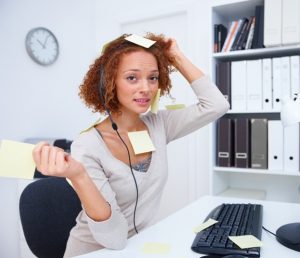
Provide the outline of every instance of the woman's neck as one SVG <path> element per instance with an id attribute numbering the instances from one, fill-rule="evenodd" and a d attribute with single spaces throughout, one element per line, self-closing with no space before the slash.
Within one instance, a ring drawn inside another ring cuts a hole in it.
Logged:
<path id="1" fill-rule="evenodd" d="M 140 114 L 135 114 L 131 115 L 124 113 L 120 114 L 111 114 L 111 115 L 113 122 L 117 124 L 118 130 L 120 132 L 129 132 L 136 131 L 145 130 L 145 125 L 143 121 L 141 119 L 139 115 Z M 111 123 L 109 119 L 108 118 L 108 122 Z"/>

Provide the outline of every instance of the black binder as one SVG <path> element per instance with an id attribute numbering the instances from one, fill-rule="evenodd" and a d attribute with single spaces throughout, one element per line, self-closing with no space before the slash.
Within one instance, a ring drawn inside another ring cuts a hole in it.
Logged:
<path id="1" fill-rule="evenodd" d="M 244 168 L 249 168 L 251 165 L 250 136 L 251 136 L 250 131 L 250 119 L 246 118 L 237 118 L 239 119 L 234 119 L 234 121 L 235 127 L 234 125 L 235 138 L 234 143 L 235 141 L 235 167 Z"/>
<path id="2" fill-rule="evenodd" d="M 216 84 L 220 90 L 231 106 L 231 62 L 221 62 L 216 64 Z"/>
<path id="3" fill-rule="evenodd" d="M 261 169 L 267 169 L 268 167 L 268 123 L 267 119 L 251 119 L 251 166 L 252 168 Z"/>
<path id="4" fill-rule="evenodd" d="M 233 123 L 232 119 L 224 118 L 220 118 L 217 122 L 217 156 L 216 161 L 217 159 L 217 166 L 224 167 L 229 167 L 234 166 L 233 151 L 234 144 L 233 143 L 233 134 L 234 136 L 233 127 Z"/>

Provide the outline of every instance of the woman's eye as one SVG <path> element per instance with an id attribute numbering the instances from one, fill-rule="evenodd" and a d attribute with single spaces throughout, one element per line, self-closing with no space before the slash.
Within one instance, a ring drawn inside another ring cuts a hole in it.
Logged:
<path id="1" fill-rule="evenodd" d="M 158 81 L 158 76 L 154 76 L 150 77 L 150 80 L 153 81 Z"/>
<path id="2" fill-rule="evenodd" d="M 132 81 L 136 80 L 136 77 L 134 76 L 128 76 L 126 79 L 130 81 Z"/>

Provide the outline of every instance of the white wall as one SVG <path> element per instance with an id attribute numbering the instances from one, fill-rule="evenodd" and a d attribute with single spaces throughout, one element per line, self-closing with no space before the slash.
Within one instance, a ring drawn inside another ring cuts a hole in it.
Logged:
<path id="1" fill-rule="evenodd" d="M 147 16 L 151 16 L 162 13 L 175 6 L 190 6 L 190 11 L 188 33 L 188 55 L 194 63 L 208 71 L 209 58 L 210 30 L 207 26 L 208 10 L 206 1 L 184 0 L 153 0 L 149 1 L 131 0 L 123 1 L 111 0 L 107 1 L 91 0 L 0 0 L 0 33 L 1 37 L 0 50 L 0 139 L 23 140 L 30 137 L 63 138 L 73 139 L 80 131 L 90 125 L 98 116 L 87 109 L 78 97 L 78 88 L 89 66 L 99 54 L 103 44 L 117 37 L 121 32 L 120 24 L 130 17 L 133 21 L 136 17 L 141 18 L 141 13 Z M 60 55 L 56 63 L 48 67 L 39 66 L 30 59 L 25 48 L 25 40 L 26 34 L 31 28 L 40 26 L 46 27 L 56 34 L 60 47 Z M 195 197 L 208 193 L 208 172 L 209 168 L 208 157 L 208 128 L 203 128 L 197 133 L 193 135 L 191 141 L 197 141 L 196 149 L 191 149 L 189 153 L 192 160 L 198 160 L 195 169 L 197 173 L 196 178 L 189 179 L 196 187 L 196 193 L 188 193 Z M 9 252 L 16 254 L 16 244 L 11 241 L 0 248 L 0 258 L 6 250 L 5 256 L 12 258 L 16 255 L 8 256 Z M 11 227 L 1 223 L 1 236 L 5 237 L 4 232 L 10 231 Z M 181 156 L 180 148 L 176 153 Z M 181 176 L 185 176 L 184 170 Z M 0 189 L 0 194 L 4 192 Z M 17 207 L 14 203 L 13 207 Z"/>

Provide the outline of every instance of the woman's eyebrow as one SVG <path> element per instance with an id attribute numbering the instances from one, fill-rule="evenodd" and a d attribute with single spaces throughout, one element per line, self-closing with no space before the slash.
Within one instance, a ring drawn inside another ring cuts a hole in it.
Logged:
<path id="1" fill-rule="evenodd" d="M 123 73 L 132 72 L 138 72 L 142 70 L 138 69 L 129 69 L 124 71 L 123 72 Z M 159 73 L 159 70 L 155 69 L 148 72 L 152 73 Z"/>

